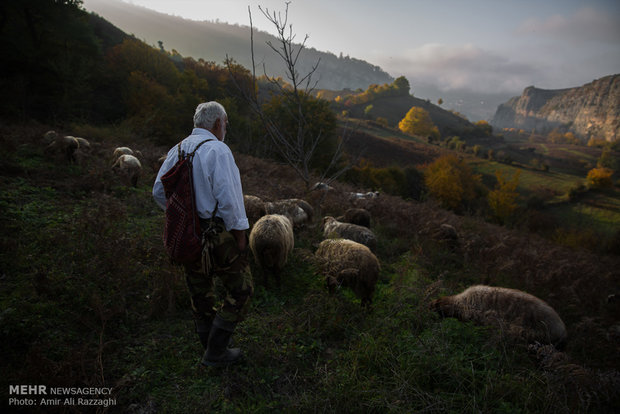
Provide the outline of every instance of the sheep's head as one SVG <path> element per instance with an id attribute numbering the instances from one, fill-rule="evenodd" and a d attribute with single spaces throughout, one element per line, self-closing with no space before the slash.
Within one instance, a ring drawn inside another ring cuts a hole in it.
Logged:
<path id="1" fill-rule="evenodd" d="M 323 227 L 324 227 L 329 224 L 337 220 L 334 217 L 330 216 L 325 216 L 323 219 L 322 223 Z"/>
<path id="2" fill-rule="evenodd" d="M 456 317 L 458 312 L 451 299 L 448 295 L 434 300 L 430 302 L 429 306 L 430 310 L 437 312 L 441 317 Z"/>
<path id="3" fill-rule="evenodd" d="M 57 134 L 54 130 L 50 130 L 45 133 L 43 137 L 44 143 L 46 143 L 48 144 L 52 142 L 56 139 L 57 135 Z"/>

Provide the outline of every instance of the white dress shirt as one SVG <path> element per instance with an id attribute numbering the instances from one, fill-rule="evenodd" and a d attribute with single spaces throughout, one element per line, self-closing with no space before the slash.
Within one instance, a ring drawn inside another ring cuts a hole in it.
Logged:
<path id="1" fill-rule="evenodd" d="M 191 153 L 199 143 L 207 139 L 213 140 L 202 144 L 193 157 L 193 178 L 197 212 L 201 218 L 210 218 L 217 202 L 217 211 L 215 215 L 223 220 L 227 231 L 248 229 L 249 225 L 244 206 L 243 194 L 239 171 L 231 151 L 226 144 L 218 140 L 210 131 L 200 128 L 194 128 L 191 134 L 181 142 L 181 149 L 186 153 Z M 157 175 L 153 188 L 153 196 L 158 205 L 165 210 L 166 204 L 164 188 L 160 178 L 178 161 L 178 145 L 174 145 L 169 151 Z"/>

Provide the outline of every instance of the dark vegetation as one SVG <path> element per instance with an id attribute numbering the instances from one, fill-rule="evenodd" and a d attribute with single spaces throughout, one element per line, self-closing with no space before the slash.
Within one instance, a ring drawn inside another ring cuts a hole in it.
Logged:
<path id="1" fill-rule="evenodd" d="M 458 216 L 426 196 L 420 165 L 454 152 L 481 163 L 480 169 L 515 168 L 513 163 L 483 160 L 439 142 L 429 146 L 422 137 L 410 137 L 373 120 L 359 121 L 347 145 L 364 142 L 366 158 L 329 192 L 311 192 L 294 170 L 270 159 L 268 149 L 259 145 L 264 134 L 242 104 L 225 67 L 153 49 L 78 10 L 79 2 L 30 0 L 3 4 L 2 46 L 30 51 L 21 58 L 45 66 L 37 72 L 17 57 L 4 67 L 0 137 L 0 333 L 3 405 L 7 403 L 9 384 L 112 387 L 117 404 L 98 412 L 469 412 L 610 412 L 620 404 L 620 310 L 616 295 L 620 290 L 620 256 L 585 248 L 578 241 L 571 247 L 529 232 L 522 225 L 499 226 L 474 215 L 476 202 Z M 245 193 L 271 200 L 297 197 L 306 199 L 317 209 L 315 222 L 295 233 L 296 246 L 283 272 L 281 289 L 264 289 L 259 280 L 248 318 L 233 339 L 246 351 L 247 362 L 217 371 L 199 368 L 200 345 L 194 333 L 182 271 L 168 263 L 161 240 L 163 214 L 152 201 L 151 190 L 160 155 L 189 131 L 190 114 L 204 96 L 223 101 L 231 117 L 230 144 L 235 151 Z M 430 300 L 477 283 L 522 289 L 547 301 L 566 322 L 569 338 L 564 351 L 530 346 L 499 331 L 441 318 L 428 310 Z M 330 295 L 311 257 L 322 237 L 317 223 L 323 215 L 339 215 L 353 205 L 370 210 L 382 270 L 371 310 L 366 310 L 347 288 Z M 94 147 L 89 157 L 74 165 L 44 154 L 43 134 L 49 129 L 89 139 Z M 144 172 L 136 188 L 127 187 L 110 170 L 112 150 L 122 144 L 141 150 Z M 64 46 L 68 38 L 86 41 L 84 66 L 92 56 L 92 71 L 64 72 L 56 61 L 71 58 Z M 27 22 L 29 15 L 38 21 L 39 37 L 7 37 Z M 615 189 L 588 191 L 578 197 L 582 203 L 599 196 L 602 204 L 618 198 Z M 362 188 L 383 190 L 379 198 L 352 202 L 347 194 Z M 554 196 L 530 203 L 549 220 L 553 219 Z M 451 224 L 458 232 L 458 244 L 445 242 L 439 231 L 441 224 Z M 13 407 L 14 412 L 49 412 L 55 410 Z M 45 26 L 62 18 L 75 24 Z M 249 142 L 258 144 L 262 158 L 256 157 Z M 79 412 L 79 408 L 68 406 L 56 411 Z M 390 147 L 395 149 L 394 164 L 390 165 Z M 540 190 L 529 185 L 532 197 Z M 10 87 L 17 82 L 27 89 Z"/>

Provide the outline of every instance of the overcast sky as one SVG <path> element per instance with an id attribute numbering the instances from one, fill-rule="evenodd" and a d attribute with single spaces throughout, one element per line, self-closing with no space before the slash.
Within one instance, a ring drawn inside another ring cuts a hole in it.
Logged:
<path id="1" fill-rule="evenodd" d="M 319 50 L 352 56 L 380 66 L 393 76 L 406 75 L 412 83 L 432 83 L 443 90 L 464 88 L 479 92 L 505 92 L 519 94 L 527 86 L 534 85 L 541 88 L 552 89 L 579 86 L 606 75 L 620 73 L 620 0 L 614 0 L 374 0 L 291 0 L 289 7 L 289 20 L 301 41 L 305 33 L 309 35 L 307 45 Z M 273 29 L 258 9 L 258 4 L 272 11 L 285 11 L 285 0 L 246 1 L 242 0 L 125 0 L 155 10 L 195 20 L 212 20 L 249 25 L 248 5 L 252 11 L 254 27 L 273 33 Z"/>

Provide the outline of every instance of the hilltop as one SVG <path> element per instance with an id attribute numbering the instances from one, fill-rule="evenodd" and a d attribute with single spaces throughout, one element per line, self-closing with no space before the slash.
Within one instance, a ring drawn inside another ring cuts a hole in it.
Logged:
<path id="1" fill-rule="evenodd" d="M 213 16 L 211 21 L 196 21 L 169 15 L 117 0 L 88 0 L 84 2 L 85 8 L 100 15 L 124 31 L 133 35 L 151 45 L 158 45 L 160 41 L 167 50 L 175 50 L 182 55 L 219 63 L 223 63 L 228 56 L 247 68 L 251 68 L 252 64 L 250 50 L 250 27 L 228 24 L 217 21 L 218 16 Z M 326 89 L 365 88 L 370 84 L 392 82 L 393 78 L 379 67 L 362 60 L 347 56 L 337 56 L 331 53 L 319 51 L 313 48 L 307 48 L 301 56 L 297 68 L 300 73 L 308 73 L 320 59 L 320 65 L 313 80 L 318 81 L 317 87 Z M 266 45 L 267 41 L 277 44 L 276 38 L 268 33 L 254 29 L 255 61 L 257 65 L 257 75 L 263 74 L 263 64 L 265 65 L 267 74 L 274 77 L 286 77 L 279 57 Z"/>

